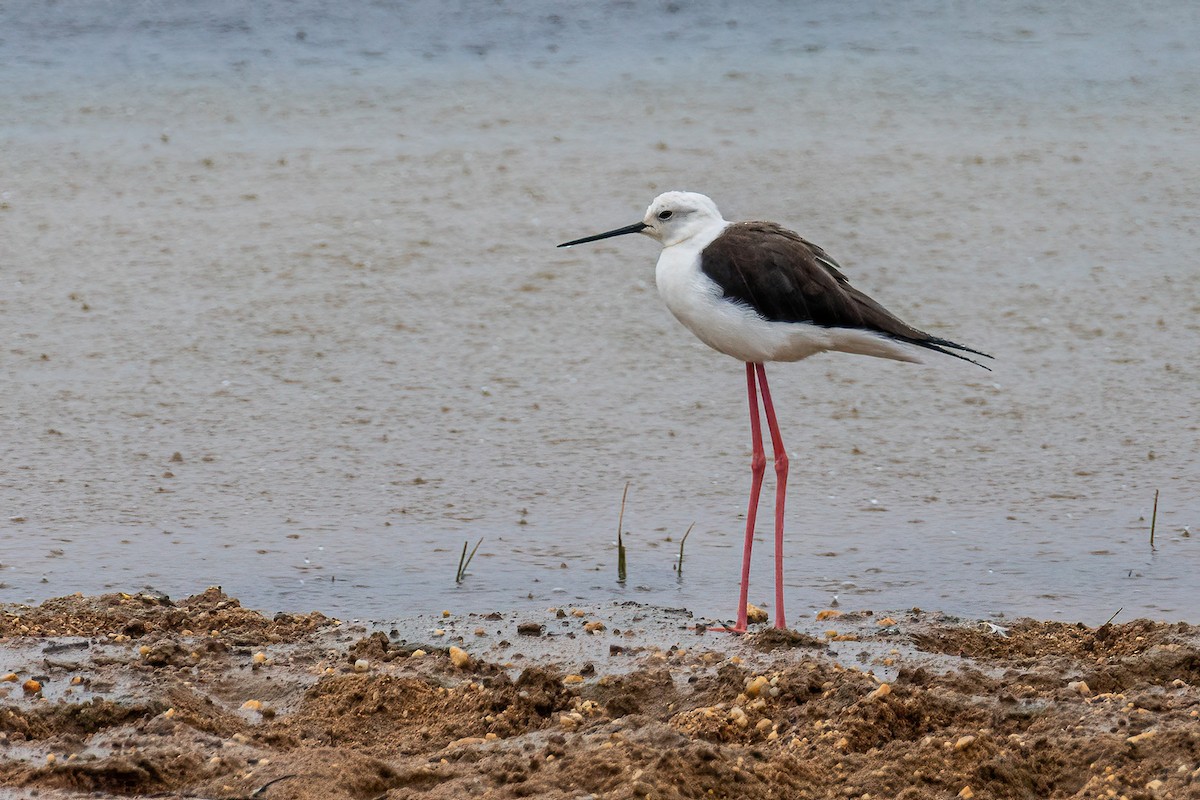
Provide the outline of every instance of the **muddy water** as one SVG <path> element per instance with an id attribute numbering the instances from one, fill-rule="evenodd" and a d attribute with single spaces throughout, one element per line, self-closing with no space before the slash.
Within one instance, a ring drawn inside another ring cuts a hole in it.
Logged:
<path id="1" fill-rule="evenodd" d="M 512 4 L 484 14 L 429 4 L 334 15 L 315 4 L 205 4 L 5 6 L 0 45 L 0 377 L 4 392 L 0 453 L 0 601 L 151 586 L 177 596 L 217 583 L 249 605 L 365 616 L 629 597 L 721 617 L 733 612 L 749 457 L 741 365 L 706 349 L 670 318 L 653 291 L 654 244 L 626 238 L 561 252 L 556 242 L 634 222 L 656 192 L 681 187 L 713 195 L 727 217 L 780 219 L 831 251 L 857 285 L 922 327 L 997 355 L 994 373 L 945 358 L 924 366 L 832 355 L 768 369 L 792 461 L 786 584 L 793 618 L 820 607 L 928 607 L 971 616 L 1020 615 L 1102 622 L 1111 615 L 1200 619 L 1200 502 L 1197 221 L 1198 12 L 1186 3 L 1076 13 L 1037 3 L 1006 14 L 929 3 L 904 13 L 765 3 L 749 16 L 737 5 Z M 625 483 L 629 583 L 615 584 L 614 530 Z M 769 599 L 769 530 L 762 528 L 752 599 Z M 453 583 L 461 546 L 483 538 L 466 582 Z M 693 524 L 682 575 L 672 570 L 681 534 Z M 1154 491 L 1160 491 L 1154 551 L 1147 544 Z"/>

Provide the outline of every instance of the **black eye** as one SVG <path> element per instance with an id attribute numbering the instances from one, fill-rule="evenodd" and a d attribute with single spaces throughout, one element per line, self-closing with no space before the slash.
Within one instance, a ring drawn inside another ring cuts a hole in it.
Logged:
<path id="1" fill-rule="evenodd" d="M 671 218 L 674 213 L 670 210 L 662 210 L 657 216 L 659 220 L 667 220 Z"/>

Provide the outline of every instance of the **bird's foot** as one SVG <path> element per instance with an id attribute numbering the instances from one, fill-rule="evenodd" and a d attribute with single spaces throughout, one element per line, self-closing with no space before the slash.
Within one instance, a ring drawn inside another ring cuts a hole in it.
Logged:
<path id="1" fill-rule="evenodd" d="M 717 626 L 706 628 L 710 632 L 726 633 L 737 634 L 743 634 L 747 633 L 747 629 L 744 625 L 740 627 L 736 626 Z"/>

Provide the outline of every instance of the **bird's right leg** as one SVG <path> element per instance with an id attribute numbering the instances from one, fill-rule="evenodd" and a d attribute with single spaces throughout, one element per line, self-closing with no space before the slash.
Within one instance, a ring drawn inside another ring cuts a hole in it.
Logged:
<path id="1" fill-rule="evenodd" d="M 756 364 L 748 362 L 746 366 L 747 384 L 752 442 L 752 482 L 746 520 L 737 621 L 734 627 L 714 629 L 735 633 L 744 633 L 747 628 L 747 613 L 749 580 L 751 556 L 758 504 L 765 472 L 766 460 L 762 442 L 761 424 L 756 383 Z"/>

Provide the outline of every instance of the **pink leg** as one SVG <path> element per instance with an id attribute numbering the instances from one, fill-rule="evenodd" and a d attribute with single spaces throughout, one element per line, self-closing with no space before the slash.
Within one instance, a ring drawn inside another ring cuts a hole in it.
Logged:
<path id="1" fill-rule="evenodd" d="M 766 460 L 762 445 L 762 436 L 755 380 L 755 364 L 747 362 L 746 370 L 752 441 L 752 483 L 746 521 L 737 622 L 733 628 L 717 628 L 713 630 L 743 633 L 747 630 L 747 612 L 749 577 L 751 560 L 751 553 L 758 505 L 765 469 Z"/>
<path id="2" fill-rule="evenodd" d="M 760 391 L 773 446 L 777 479 L 775 513 L 775 628 L 786 629 L 783 593 L 783 546 L 784 514 L 788 468 L 789 464 L 781 436 L 769 390 L 764 365 L 756 364 Z"/>

